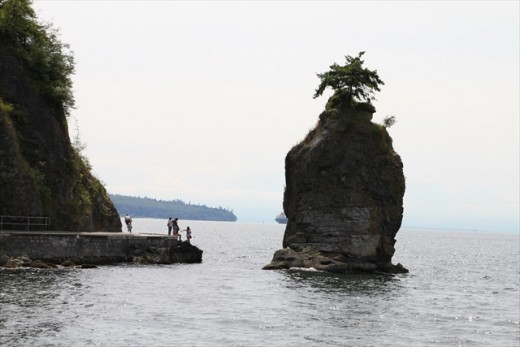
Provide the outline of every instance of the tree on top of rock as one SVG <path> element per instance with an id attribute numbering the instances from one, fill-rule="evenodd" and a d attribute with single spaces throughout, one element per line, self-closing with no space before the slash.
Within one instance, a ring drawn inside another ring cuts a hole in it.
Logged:
<path id="1" fill-rule="evenodd" d="M 346 56 L 346 64 L 342 66 L 335 63 L 330 66 L 330 71 L 316 75 L 321 79 L 320 85 L 315 91 L 314 98 L 321 96 L 326 88 L 330 87 L 335 91 L 334 96 L 341 99 L 345 99 L 351 102 L 358 102 L 371 104 L 371 100 L 375 100 L 374 91 L 380 91 L 379 85 L 384 85 L 384 82 L 380 79 L 376 70 L 370 70 L 363 67 L 364 61 L 361 59 L 365 52 L 360 52 L 357 57 Z"/>

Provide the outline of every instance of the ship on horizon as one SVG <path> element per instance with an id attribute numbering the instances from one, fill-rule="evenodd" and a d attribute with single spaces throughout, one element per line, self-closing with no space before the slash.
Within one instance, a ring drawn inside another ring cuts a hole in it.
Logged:
<path id="1" fill-rule="evenodd" d="M 287 224 L 288 220 L 288 219 L 284 213 L 282 212 L 276 216 L 275 221 L 281 224 Z"/>

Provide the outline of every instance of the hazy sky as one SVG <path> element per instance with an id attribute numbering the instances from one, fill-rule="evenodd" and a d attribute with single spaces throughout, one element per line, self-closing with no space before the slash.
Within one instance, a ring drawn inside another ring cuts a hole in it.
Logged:
<path id="1" fill-rule="evenodd" d="M 37 16 L 60 30 L 62 41 L 70 44 L 76 60 L 74 87 L 77 108 L 73 111 L 69 126 L 74 129 L 74 118 L 79 122 L 80 136 L 96 175 L 111 193 L 190 202 L 232 208 L 240 221 L 272 222 L 276 214 L 282 211 L 285 155 L 316 123 L 330 92 L 318 99 L 311 98 L 319 82 L 315 74 L 327 71 L 332 62 L 343 64 L 346 56 L 365 51 L 365 67 L 376 69 L 385 84 L 377 95 L 375 121 L 380 123 L 386 115 L 396 115 L 397 123 L 389 130 L 396 150 L 402 157 L 406 179 L 404 225 L 437 228 L 453 228 L 499 231 L 519 231 L 519 93 L 519 44 L 519 1 L 367 2 L 279 1 L 210 1 L 206 2 L 156 1 L 34 1 Z"/>

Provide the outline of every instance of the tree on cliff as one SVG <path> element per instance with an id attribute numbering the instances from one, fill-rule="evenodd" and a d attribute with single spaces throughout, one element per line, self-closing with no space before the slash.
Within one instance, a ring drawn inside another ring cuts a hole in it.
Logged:
<path id="1" fill-rule="evenodd" d="M 376 70 L 370 70 L 363 67 L 364 61 L 361 59 L 365 52 L 360 52 L 357 57 L 346 56 L 346 63 L 343 67 L 335 63 L 330 66 L 330 71 L 316 75 L 321 79 L 320 85 L 315 91 L 314 98 L 321 96 L 326 88 L 330 87 L 335 91 L 335 95 L 347 97 L 353 101 L 371 103 L 371 100 L 376 100 L 373 95 L 375 91 L 380 91 L 379 85 L 384 85 L 384 82 L 380 79 Z"/>
<path id="2" fill-rule="evenodd" d="M 59 41 L 57 31 L 49 24 L 39 24 L 34 11 L 31 6 L 32 0 L 0 0 L 0 49 L 8 51 L 15 54 L 30 72 L 37 84 L 40 91 L 46 98 L 51 105 L 67 115 L 74 104 L 71 75 L 74 71 L 74 63 L 73 56 L 64 51 L 69 47 Z"/>

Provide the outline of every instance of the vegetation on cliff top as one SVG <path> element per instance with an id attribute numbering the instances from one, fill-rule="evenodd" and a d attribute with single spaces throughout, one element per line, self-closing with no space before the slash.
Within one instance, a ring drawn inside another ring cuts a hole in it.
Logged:
<path id="1" fill-rule="evenodd" d="M 334 93 L 329 99 L 326 106 L 326 110 L 347 108 L 354 110 L 367 111 L 374 114 L 375 109 L 371 103 L 372 100 L 376 100 L 374 94 L 380 90 L 379 86 L 385 84 L 380 78 L 376 70 L 370 70 L 363 67 L 364 62 L 361 58 L 366 53 L 362 51 L 355 57 L 347 55 L 345 65 L 341 66 L 335 63 L 330 66 L 330 71 L 316 75 L 320 78 L 321 82 L 315 91 L 314 98 L 321 96 L 327 87 L 333 88 Z M 396 123 L 396 116 L 390 115 L 384 118 L 381 126 L 385 128 L 389 128 Z"/>
<path id="2" fill-rule="evenodd" d="M 384 85 L 378 74 L 377 70 L 370 70 L 363 66 L 365 60 L 361 59 L 365 52 L 359 52 L 357 58 L 347 55 L 345 65 L 332 64 L 329 71 L 317 75 L 320 79 L 320 84 L 315 91 L 314 98 L 321 96 L 328 86 L 335 91 L 328 100 L 324 111 L 320 116 L 320 122 L 337 117 L 341 120 L 342 131 L 346 134 L 350 131 L 361 131 L 377 140 L 380 145 L 380 149 L 385 150 L 393 141 L 386 130 L 396 123 L 396 117 L 392 115 L 386 116 L 381 124 L 371 122 L 375 109 L 371 102 L 376 99 L 374 93 L 380 91 L 380 85 Z M 303 141 L 293 147 L 293 149 L 301 144 L 310 145 L 316 138 L 322 130 L 319 125 L 309 131 Z"/>
<path id="3" fill-rule="evenodd" d="M 32 0 L 0 0 L 0 49 L 8 49 L 13 51 L 29 72 L 33 80 L 37 85 L 40 92 L 54 108 L 60 108 L 62 115 L 68 115 L 74 104 L 71 75 L 74 71 L 74 60 L 72 54 L 67 52 L 69 47 L 58 40 L 58 31 L 52 28 L 51 24 L 45 24 L 38 22 L 34 11 L 31 6 Z"/>
<path id="4" fill-rule="evenodd" d="M 370 70 L 363 67 L 364 62 L 361 58 L 365 52 L 360 52 L 357 57 L 346 55 L 346 64 L 342 66 L 335 63 L 330 66 L 330 71 L 317 75 L 321 81 L 319 88 L 315 90 L 314 98 L 321 96 L 326 88 L 330 87 L 336 92 L 344 93 L 344 95 L 354 97 L 357 101 L 370 103 L 372 99 L 375 100 L 374 91 L 380 91 L 379 85 L 384 85 L 384 83 L 379 77 L 377 70 Z"/>
<path id="5" fill-rule="evenodd" d="M 238 219 L 232 211 L 221 207 L 215 208 L 187 203 L 181 200 L 165 201 L 148 198 L 135 197 L 120 195 L 110 195 L 120 215 L 129 214 L 134 217 L 161 218 L 166 218 L 170 217 L 188 220 L 234 221 Z"/>

